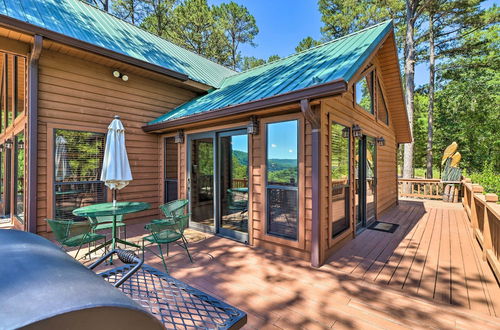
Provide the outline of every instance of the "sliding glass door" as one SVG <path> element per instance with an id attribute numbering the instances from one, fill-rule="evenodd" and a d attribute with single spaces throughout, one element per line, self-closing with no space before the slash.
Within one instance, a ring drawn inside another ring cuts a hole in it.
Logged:
<path id="1" fill-rule="evenodd" d="M 240 131 L 224 132 L 218 134 L 218 178 L 219 206 L 218 210 L 219 228 L 219 233 L 225 236 L 231 237 L 244 242 L 248 242 L 248 217 L 249 175 L 248 177 L 249 163 L 248 136 L 245 130 Z"/>
<path id="2" fill-rule="evenodd" d="M 376 214 L 376 143 L 375 138 L 364 135 L 355 144 L 355 173 L 356 177 L 355 188 L 356 222 L 356 229 L 359 230 L 365 227 L 375 220 Z"/>
<path id="3" fill-rule="evenodd" d="M 249 161 L 248 136 L 245 129 L 223 132 L 214 132 L 191 135 L 188 138 L 189 153 L 188 164 L 188 187 L 191 217 L 190 226 L 196 229 L 216 233 L 244 242 L 248 242 L 248 231 Z"/>
<path id="4" fill-rule="evenodd" d="M 189 137 L 189 170 L 188 183 L 190 207 L 190 212 L 191 216 L 190 223 L 193 228 L 207 231 L 214 232 L 214 212 L 215 208 L 214 201 L 214 182 L 215 164 L 214 160 L 215 156 L 214 141 L 212 134 L 204 134 Z"/>

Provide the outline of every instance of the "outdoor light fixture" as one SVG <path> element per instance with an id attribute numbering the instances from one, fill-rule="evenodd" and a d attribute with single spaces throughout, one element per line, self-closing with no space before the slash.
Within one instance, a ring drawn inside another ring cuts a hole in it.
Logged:
<path id="1" fill-rule="evenodd" d="M 4 144 L 7 149 L 11 149 L 13 145 L 13 143 L 11 139 L 7 139 Z"/>
<path id="2" fill-rule="evenodd" d="M 174 138 L 174 142 L 178 144 L 180 144 L 184 143 L 184 134 L 183 130 L 178 130 L 177 133 Z"/>
<path id="3" fill-rule="evenodd" d="M 17 141 L 17 145 L 18 149 L 24 149 L 25 145 L 24 141 L 22 140 L 18 142 Z"/>
<path id="4" fill-rule="evenodd" d="M 253 135 L 257 135 L 259 131 L 259 123 L 256 116 L 252 116 L 251 115 L 249 124 L 247 126 L 247 133 Z"/>
<path id="5" fill-rule="evenodd" d="M 0 145 L 0 153 L 4 152 L 4 146 L 2 145 Z"/>
<path id="6" fill-rule="evenodd" d="M 113 76 L 117 78 L 120 78 L 124 81 L 128 81 L 129 77 L 127 75 L 123 74 L 116 70 L 114 71 L 113 72 Z"/>
<path id="7" fill-rule="evenodd" d="M 346 127 L 342 129 L 342 137 L 345 138 L 349 138 L 349 135 L 350 131 L 349 127 Z"/>
<path id="8" fill-rule="evenodd" d="M 362 136 L 362 129 L 358 126 L 360 125 L 354 124 L 356 125 L 353 125 L 352 129 L 352 133 L 354 138 L 361 138 Z"/>
<path id="9" fill-rule="evenodd" d="M 377 144 L 380 146 L 385 146 L 385 139 L 382 137 L 378 137 L 376 140 Z"/>

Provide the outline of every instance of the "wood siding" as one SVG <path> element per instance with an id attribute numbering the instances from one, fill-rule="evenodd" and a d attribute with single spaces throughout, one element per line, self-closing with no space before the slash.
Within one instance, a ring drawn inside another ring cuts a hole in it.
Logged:
<path id="1" fill-rule="evenodd" d="M 135 74 L 129 74 L 129 81 L 125 82 L 112 76 L 113 68 L 45 49 L 42 53 L 40 60 L 39 91 L 39 124 L 38 183 L 38 197 L 37 232 L 42 233 L 47 231 L 44 219 L 53 216 L 52 196 L 53 192 L 53 141 L 48 139 L 52 136 L 51 130 L 58 128 L 70 128 L 98 132 L 105 132 L 114 115 L 119 115 L 126 129 L 126 142 L 130 164 L 134 181 L 118 193 L 118 199 L 125 201 L 144 201 L 152 204 L 152 209 L 127 217 L 127 220 L 139 219 L 144 220 L 158 215 L 157 206 L 161 203 L 162 187 L 159 174 L 163 171 L 160 160 L 163 144 L 158 135 L 145 134 L 140 127 L 171 109 L 195 96 L 193 92 Z"/>
<path id="2" fill-rule="evenodd" d="M 354 94 L 354 83 L 362 76 L 359 72 L 349 85 L 348 91 L 342 95 L 322 100 L 321 113 L 322 144 L 321 155 L 322 168 L 320 182 L 322 182 L 321 191 L 321 233 L 320 250 L 322 251 L 321 260 L 325 261 L 331 253 L 339 248 L 346 242 L 354 237 L 354 227 L 356 211 L 354 204 L 354 165 L 354 143 L 358 142 L 351 137 L 350 172 L 351 187 L 350 192 L 350 226 L 348 230 L 333 239 L 330 217 L 331 212 L 330 189 L 330 122 L 335 122 L 350 128 L 355 124 L 360 126 L 364 134 L 376 138 L 382 136 L 385 140 L 385 146 L 376 146 L 376 175 L 377 179 L 375 207 L 377 217 L 397 203 L 397 172 L 396 155 L 398 146 L 390 102 L 388 101 L 389 125 L 378 119 L 376 106 L 374 114 L 370 114 L 355 103 Z M 379 80 L 385 96 L 391 95 L 385 89 L 385 82 L 383 76 L 379 71 L 380 65 L 378 56 L 374 56 L 369 65 L 376 71 L 376 76 Z M 377 104 L 377 93 L 374 94 L 373 104 Z"/>

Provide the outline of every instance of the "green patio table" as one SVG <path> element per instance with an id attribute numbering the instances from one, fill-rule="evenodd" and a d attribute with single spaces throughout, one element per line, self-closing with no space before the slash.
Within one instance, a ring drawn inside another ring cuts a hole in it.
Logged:
<path id="1" fill-rule="evenodd" d="M 78 208 L 73 210 L 73 214 L 77 216 L 88 217 L 113 216 L 112 238 L 89 252 L 86 254 L 88 255 L 110 244 L 112 245 L 112 249 L 116 249 L 116 244 L 120 243 L 134 247 L 139 248 L 141 247 L 138 245 L 116 237 L 116 216 L 121 215 L 143 211 L 151 208 L 151 204 L 144 202 L 117 202 L 113 207 L 113 203 L 102 203 Z"/>

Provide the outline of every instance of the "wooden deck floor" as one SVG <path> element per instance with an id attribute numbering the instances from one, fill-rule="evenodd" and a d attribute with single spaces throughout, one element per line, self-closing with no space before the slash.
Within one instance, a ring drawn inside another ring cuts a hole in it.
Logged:
<path id="1" fill-rule="evenodd" d="M 434 301 L 440 303 L 456 305 L 494 316 L 500 316 L 500 292 L 499 287 L 491 271 L 482 259 L 479 245 L 474 240 L 467 216 L 460 204 L 447 204 L 439 202 L 401 201 L 400 206 L 387 213 L 379 220 L 400 224 L 399 228 L 392 234 L 368 229 L 332 256 L 328 266 L 366 281 L 400 290 L 405 293 Z"/>
<path id="2" fill-rule="evenodd" d="M 308 262 L 280 256 L 230 240 L 189 230 L 189 238 L 195 262 L 191 264 L 184 251 L 174 247 L 167 262 L 172 275 L 249 313 L 247 329 L 312 329 L 345 328 L 353 329 L 452 328 L 500 329 L 500 318 L 493 316 L 498 314 L 498 285 L 494 282 L 491 273 L 479 256 L 479 252 L 465 223 L 466 217 L 458 206 L 435 203 L 403 202 L 379 220 L 402 224 L 394 234 L 367 230 L 335 254 L 328 264 L 318 269 L 311 268 Z M 139 240 L 144 233 L 142 225 L 128 225 L 131 240 Z M 161 270 L 162 265 L 159 259 L 148 253 L 145 262 Z"/>

